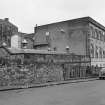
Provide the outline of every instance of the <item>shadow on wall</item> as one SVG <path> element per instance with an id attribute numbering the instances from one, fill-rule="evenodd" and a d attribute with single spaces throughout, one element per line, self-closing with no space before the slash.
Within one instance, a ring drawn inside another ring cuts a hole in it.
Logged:
<path id="1" fill-rule="evenodd" d="M 69 34 L 68 39 L 69 37 L 69 43 L 68 41 L 70 48 L 70 50 L 74 53 L 80 55 L 85 55 L 86 53 L 85 48 L 86 50 L 86 43 L 85 36 L 82 30 L 73 30 L 75 31 L 70 31 Z"/>

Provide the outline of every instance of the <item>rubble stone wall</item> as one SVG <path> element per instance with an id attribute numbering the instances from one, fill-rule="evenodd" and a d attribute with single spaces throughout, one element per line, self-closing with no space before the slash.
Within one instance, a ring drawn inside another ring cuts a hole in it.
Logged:
<path id="1" fill-rule="evenodd" d="M 19 64 L 20 63 L 16 64 L 17 60 L 16 58 L 16 63 L 13 59 L 14 63 L 7 65 L 6 64 L 1 66 L 0 69 L 0 87 L 7 86 L 24 86 L 38 84 L 50 82 L 60 81 L 67 80 L 71 78 L 77 78 L 85 77 L 86 75 L 86 62 L 84 62 L 84 69 L 81 70 L 81 61 L 84 60 L 79 58 L 81 57 L 72 57 L 68 55 L 47 55 L 41 54 L 43 55 L 37 54 L 38 55 L 34 55 L 26 56 L 23 61 L 24 64 L 19 65 Z M 27 58 L 28 56 L 28 60 Z M 18 58 L 19 60 L 19 57 Z"/>

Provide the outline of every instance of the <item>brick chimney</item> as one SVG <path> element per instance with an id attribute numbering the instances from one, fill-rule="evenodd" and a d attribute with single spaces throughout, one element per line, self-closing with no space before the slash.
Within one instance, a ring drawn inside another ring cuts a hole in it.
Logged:
<path id="1" fill-rule="evenodd" d="M 5 21 L 9 21 L 9 18 L 4 18 Z"/>
<path id="2" fill-rule="evenodd" d="M 36 35 L 37 31 L 37 23 L 36 26 L 34 28 L 34 32 Z"/>

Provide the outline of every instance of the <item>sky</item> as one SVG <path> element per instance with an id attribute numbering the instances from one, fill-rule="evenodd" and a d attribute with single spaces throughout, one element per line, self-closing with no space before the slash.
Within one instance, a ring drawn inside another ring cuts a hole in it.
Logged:
<path id="1" fill-rule="evenodd" d="M 100 23 L 105 26 L 105 0 L 0 0 L 0 19 L 9 18 L 10 22 L 11 22 L 17 26 L 18 26 L 19 30 L 20 31 L 26 33 L 31 33 L 34 31 L 34 27 L 37 23 L 37 25 L 42 25 L 56 22 L 68 20 L 82 17 L 89 16 L 91 17 Z"/>

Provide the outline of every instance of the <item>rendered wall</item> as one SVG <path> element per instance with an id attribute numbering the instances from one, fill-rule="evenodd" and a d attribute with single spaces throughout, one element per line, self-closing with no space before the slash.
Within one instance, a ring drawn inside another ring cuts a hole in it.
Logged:
<path id="1" fill-rule="evenodd" d="M 21 37 L 18 35 L 13 35 L 11 38 L 11 47 L 16 48 L 21 48 Z"/>
<path id="2" fill-rule="evenodd" d="M 37 32 L 35 36 L 35 42 L 37 43 L 41 42 L 39 43 L 44 42 L 42 43 L 46 42 L 46 32 L 49 32 L 50 42 L 50 46 L 52 50 L 56 47 L 57 50 L 60 51 L 66 51 L 66 46 L 69 46 L 71 52 L 75 53 L 76 54 L 82 55 L 86 55 L 86 32 L 88 25 L 87 27 L 87 23 L 84 22 L 72 23 L 68 21 L 66 22 L 64 22 L 52 24 L 43 26 L 39 26 L 37 29 Z"/>

